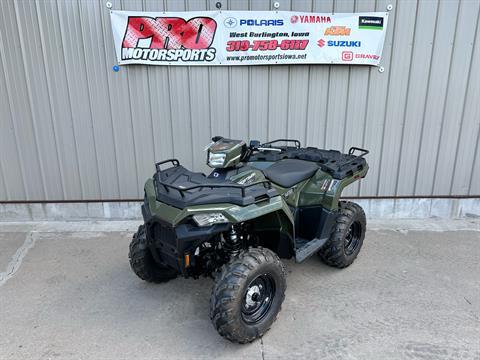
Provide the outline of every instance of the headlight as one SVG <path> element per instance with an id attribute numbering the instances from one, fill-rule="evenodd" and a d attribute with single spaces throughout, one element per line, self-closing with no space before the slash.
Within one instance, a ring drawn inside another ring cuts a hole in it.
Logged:
<path id="1" fill-rule="evenodd" d="M 209 157 L 208 162 L 210 166 L 215 167 L 222 167 L 224 164 L 226 156 L 226 154 L 222 153 L 209 153 Z"/>
<path id="2" fill-rule="evenodd" d="M 212 225 L 218 223 L 224 223 L 228 222 L 228 220 L 223 214 L 219 213 L 207 213 L 203 214 L 198 214 L 193 216 L 194 221 L 196 222 L 198 226 L 207 226 Z"/>

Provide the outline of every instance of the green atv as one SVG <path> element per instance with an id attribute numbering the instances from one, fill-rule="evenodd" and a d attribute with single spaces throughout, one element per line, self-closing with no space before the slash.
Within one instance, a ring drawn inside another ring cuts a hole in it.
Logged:
<path id="1" fill-rule="evenodd" d="M 145 224 L 140 226 L 130 245 L 129 257 L 131 266 L 137 277 L 150 282 L 161 283 L 180 276 L 197 278 L 201 275 L 213 276 L 215 280 L 210 299 L 210 318 L 219 334 L 234 342 L 247 343 L 263 335 L 275 320 L 285 296 L 286 284 L 286 270 L 279 258 L 293 258 L 300 263 L 316 252 L 326 264 L 339 268 L 348 267 L 358 255 L 365 235 L 366 219 L 363 209 L 355 203 L 339 201 L 343 188 L 366 175 L 368 166 L 364 157 L 369 151 L 352 147 L 347 154 L 332 150 L 323 150 L 312 147 L 302 148 L 298 140 L 281 139 L 261 144 L 254 140 L 247 146 L 245 142 L 216 136 L 207 148 L 207 164 L 214 169 L 209 176 L 187 170 L 175 158 L 157 163 L 155 174 L 145 184 L 145 196 L 142 212 Z"/>

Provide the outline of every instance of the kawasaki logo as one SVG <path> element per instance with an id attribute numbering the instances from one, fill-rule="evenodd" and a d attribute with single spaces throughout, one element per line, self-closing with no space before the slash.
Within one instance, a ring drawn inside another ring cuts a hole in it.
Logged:
<path id="1" fill-rule="evenodd" d="M 359 29 L 365 29 L 382 30 L 383 28 L 383 17 L 364 16 L 360 16 L 359 19 Z"/>

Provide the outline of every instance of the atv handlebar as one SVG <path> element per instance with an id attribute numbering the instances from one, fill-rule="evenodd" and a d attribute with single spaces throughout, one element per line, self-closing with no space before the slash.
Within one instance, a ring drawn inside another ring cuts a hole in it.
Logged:
<path id="1" fill-rule="evenodd" d="M 271 145 L 278 142 L 291 142 L 295 143 L 295 147 L 298 148 L 302 147 L 301 146 L 301 144 L 299 140 L 293 139 L 277 139 L 275 140 L 261 144 L 259 147 L 267 147 L 267 145 Z"/>

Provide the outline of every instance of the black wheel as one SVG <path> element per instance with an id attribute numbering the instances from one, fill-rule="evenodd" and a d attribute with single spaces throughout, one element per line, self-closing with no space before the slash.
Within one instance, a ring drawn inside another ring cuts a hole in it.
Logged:
<path id="1" fill-rule="evenodd" d="M 340 202 L 340 208 L 332 234 L 327 242 L 318 253 L 321 259 L 328 265 L 339 268 L 344 268 L 353 263 L 359 252 L 362 246 L 366 229 L 366 219 L 364 211 L 358 204 L 351 202 Z"/>
<path id="2" fill-rule="evenodd" d="M 138 229 L 137 233 L 135 233 L 129 247 L 129 259 L 131 268 L 138 277 L 148 282 L 159 283 L 165 282 L 174 278 L 177 276 L 177 272 L 173 269 L 165 265 L 159 264 L 155 261 L 151 252 L 147 245 L 145 228 L 142 224 Z"/>
<path id="3" fill-rule="evenodd" d="M 210 317 L 214 326 L 220 335 L 231 341 L 241 343 L 248 343 L 263 335 L 270 327 L 275 320 L 285 296 L 286 284 L 286 274 L 284 266 L 276 254 L 270 250 L 261 247 L 242 251 L 239 255 L 223 266 L 215 281 L 210 300 Z"/>

